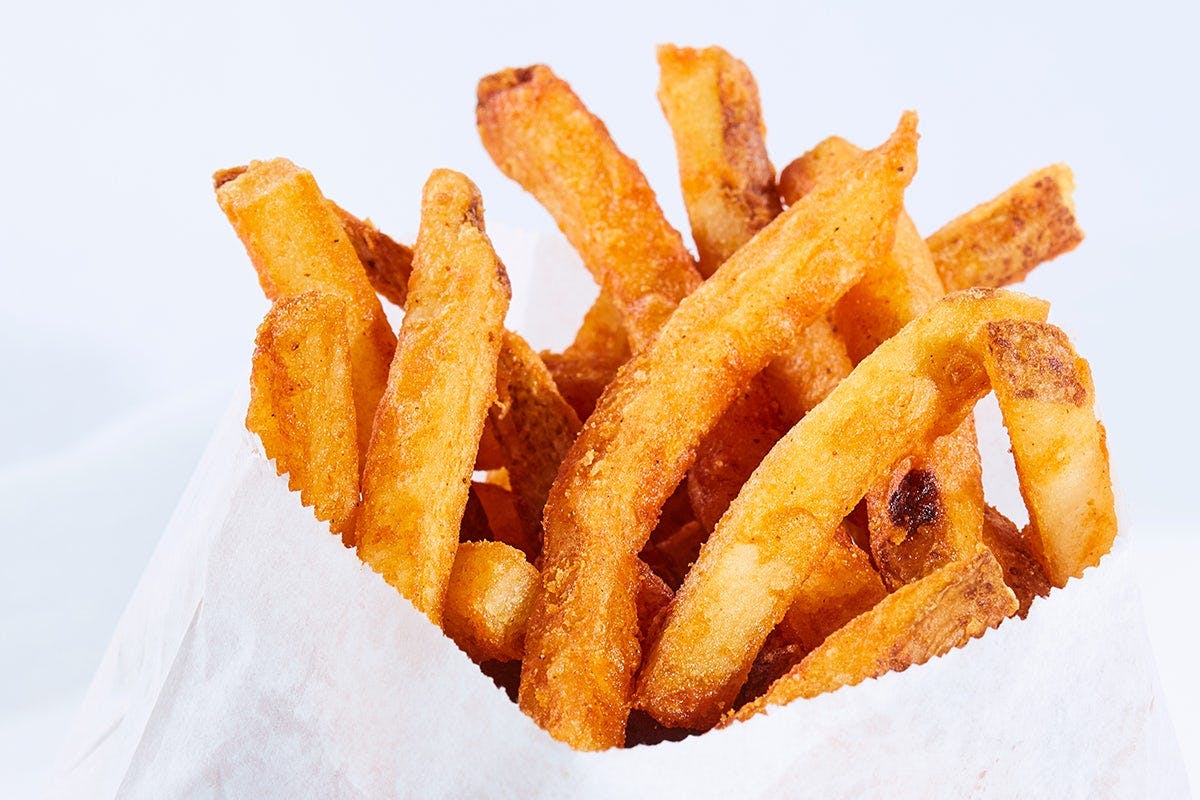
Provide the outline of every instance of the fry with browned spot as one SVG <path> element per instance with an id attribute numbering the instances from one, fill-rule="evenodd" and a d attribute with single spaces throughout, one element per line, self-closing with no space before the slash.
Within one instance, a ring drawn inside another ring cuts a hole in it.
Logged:
<path id="1" fill-rule="evenodd" d="M 487 411 L 495 397 L 497 359 L 510 292 L 506 274 L 483 229 L 481 200 L 477 189 L 463 174 L 439 169 L 430 176 L 423 193 L 421 221 L 400 341 L 379 410 L 363 475 L 363 498 L 358 526 L 358 555 L 435 622 L 440 622 L 473 465 Z"/>
<path id="2" fill-rule="evenodd" d="M 740 709 L 725 722 L 744 720 L 773 706 L 784 705 L 798 698 L 809 698 L 927 661 L 963 645 L 1016 612 L 1018 604 L 1011 590 L 1005 585 L 1000 565 L 986 548 L 980 545 L 972 558 L 951 563 L 889 595 L 872 609 L 857 617 L 829 637 L 758 699 Z"/>
<path id="3" fill-rule="evenodd" d="M 1044 570 L 1035 555 L 1035 549 L 1013 522 L 993 507 L 986 506 L 983 533 L 983 541 L 1002 566 L 1006 583 L 1013 591 L 1019 603 L 1018 615 L 1025 618 L 1035 597 L 1048 595 L 1051 587 Z"/>
<path id="4" fill-rule="evenodd" d="M 289 473 L 289 488 L 300 491 L 302 504 L 312 506 L 318 519 L 329 522 L 333 531 L 342 535 L 346 544 L 353 544 L 354 517 L 359 503 L 359 463 L 351 373 L 350 349 L 344 302 L 335 295 L 314 291 L 277 299 L 258 329 L 251 373 L 251 397 L 246 422 L 247 428 L 260 436 L 268 458 L 273 459 L 280 474 Z"/>
<path id="5" fill-rule="evenodd" d="M 383 392 L 395 346 L 395 336 L 340 220 L 320 191 L 312 175 L 285 159 L 274 159 L 218 172 L 214 177 L 217 200 L 241 240 L 256 269 L 264 293 L 271 300 L 318 290 L 338 296 L 345 303 L 350 344 L 359 456 L 365 459 L 376 409 Z"/>
<path id="6" fill-rule="evenodd" d="M 1050 324 L 1006 319 L 987 324 L 985 362 L 1011 441 L 1021 492 L 1031 516 L 1028 535 L 1052 585 L 1061 586 L 1095 564 L 1108 552 L 1118 529 L 1104 428 L 1094 415 L 1095 394 L 1089 365 L 1075 353 L 1065 333 Z"/>

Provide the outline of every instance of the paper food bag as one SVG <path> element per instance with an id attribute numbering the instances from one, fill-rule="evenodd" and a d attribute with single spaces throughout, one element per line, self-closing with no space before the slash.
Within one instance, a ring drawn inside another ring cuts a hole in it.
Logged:
<path id="1" fill-rule="evenodd" d="M 1013 619 L 941 658 L 686 740 L 600 753 L 577 753 L 543 733 L 442 634 L 301 506 L 243 424 L 246 397 L 239 397 L 216 432 L 113 638 L 62 755 L 50 797 L 147 798 L 619 797 L 1172 798 L 1189 796 L 1183 766 L 1161 695 L 1130 564 L 1130 535 L 1124 532 L 1098 567 L 1034 603 L 1027 620 Z M 494 237 L 514 280 L 513 326 L 543 345 L 547 331 L 569 336 L 590 296 L 582 272 L 555 241 L 508 234 Z"/>

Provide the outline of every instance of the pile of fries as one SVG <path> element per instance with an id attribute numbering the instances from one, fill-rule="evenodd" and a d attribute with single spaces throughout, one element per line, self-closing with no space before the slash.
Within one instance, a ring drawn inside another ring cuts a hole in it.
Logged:
<path id="1" fill-rule="evenodd" d="M 485 231 L 480 193 L 467 176 L 437 169 L 424 186 L 419 233 L 411 250 L 323 197 L 310 173 L 281 158 L 217 172 L 216 197 L 248 252 L 272 306 L 257 333 L 247 423 L 303 503 L 509 692 L 538 724 L 575 748 L 595 750 L 677 738 L 931 659 L 985 632 L 1100 560 L 1117 532 L 1107 453 L 1088 366 L 1047 318 L 1046 302 L 1001 288 L 1079 243 L 1067 167 L 1045 167 L 924 239 L 904 209 L 904 191 L 916 172 L 916 115 L 905 112 L 892 136 L 872 151 L 830 137 L 777 173 L 767 156 L 757 86 L 745 65 L 722 50 L 662 46 L 659 98 L 676 145 L 681 183 L 698 258 L 665 218 L 643 174 L 565 82 L 544 66 L 499 71 L 478 83 L 477 130 L 494 163 L 547 208 L 600 286 L 600 295 L 563 353 L 538 353 L 504 324 L 511 286 Z M 985 502 L 972 407 L 991 390 L 999 400 L 1030 521 L 1023 531 Z M 405 309 L 398 335 L 388 324 L 380 297 Z"/>

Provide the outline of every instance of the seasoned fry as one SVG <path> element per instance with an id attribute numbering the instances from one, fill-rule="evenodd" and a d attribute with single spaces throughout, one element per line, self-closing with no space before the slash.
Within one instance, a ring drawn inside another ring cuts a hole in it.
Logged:
<path id="1" fill-rule="evenodd" d="M 872 567 L 866 552 L 853 543 L 844 522 L 834 534 L 833 545 L 816 564 L 800 585 L 797 596 L 788 609 L 779 627 L 785 642 L 798 645 L 798 653 L 802 655 L 814 649 L 829 635 L 854 617 L 868 610 L 888 594 L 879 575 Z"/>
<path id="2" fill-rule="evenodd" d="M 1088 362 L 1077 356 L 1064 332 L 1052 325 L 1006 319 L 987 324 L 985 362 L 1011 441 L 1021 491 L 1030 515 L 1029 537 L 1052 585 L 1061 586 L 1095 564 L 1109 550 L 1118 528 L 1104 430 L 1094 411 L 1095 394 Z"/>
<path id="3" fill-rule="evenodd" d="M 663 45 L 657 51 L 660 74 L 658 97 L 674 137 L 683 194 L 699 256 L 699 271 L 706 278 L 750 238 L 779 214 L 782 209 L 775 183 L 775 171 L 767 157 L 764 127 L 756 83 L 746 65 L 718 46 L 700 50 Z"/>
<path id="4" fill-rule="evenodd" d="M 794 601 L 805 578 L 830 548 L 834 531 L 872 485 L 886 477 L 892 465 L 910 453 L 924 451 L 935 438 L 955 428 L 987 390 L 986 375 L 978 357 L 982 322 L 997 319 L 1045 319 L 1046 303 L 1011 292 L 978 290 L 949 296 L 862 361 L 837 388 L 790 431 L 763 461 L 709 538 L 669 610 L 661 634 L 642 663 L 637 704 L 667 726 L 702 729 L 714 724 L 733 702 L 764 640 Z"/>
<path id="5" fill-rule="evenodd" d="M 548 494 L 561 463 L 580 428 L 580 422 L 574 411 L 559 394 L 550 374 L 539 357 L 519 335 L 505 330 L 497 368 L 497 402 L 488 414 L 491 425 L 504 456 L 517 513 L 522 524 L 521 550 L 536 560 L 541 548 L 543 511 Z"/>
<path id="6" fill-rule="evenodd" d="M 1002 566 L 1006 584 L 1012 589 L 1019 603 L 1018 616 L 1025 618 L 1035 596 L 1048 596 L 1051 586 L 1043 569 L 1034 554 L 1034 549 L 1016 525 L 993 507 L 986 506 L 983 533 L 983 541 Z"/>
<path id="7" fill-rule="evenodd" d="M 362 220 L 330 201 L 330 205 L 337 214 L 371 284 L 378 293 L 400 308 L 404 308 L 407 296 L 408 284 L 412 269 L 413 252 L 410 248 L 397 242 L 382 232 L 369 220 Z"/>
<path id="8" fill-rule="evenodd" d="M 360 461 L 366 457 L 374 415 L 385 386 L 396 341 L 378 299 L 337 216 L 320 191 L 312 175 L 285 159 L 274 159 L 218 172 L 214 177 L 217 200 L 244 245 L 256 269 L 263 291 L 271 301 L 317 289 L 335 295 L 343 300 L 347 313 Z"/>
<path id="9" fill-rule="evenodd" d="M 497 359 L 510 292 L 506 274 L 484 231 L 479 191 L 464 175 L 439 169 L 430 176 L 423 193 L 422 216 L 400 341 L 377 417 L 363 476 L 363 498 L 358 526 L 360 556 L 435 622 L 439 623 L 476 452 L 486 414 L 495 397 Z"/>
<path id="10" fill-rule="evenodd" d="M 1005 584 L 1000 566 L 987 548 L 980 546 L 972 558 L 952 563 L 911 584 L 906 585 L 834 633 L 787 674 L 773 684 L 765 695 L 738 710 L 728 721 L 744 720 L 773 706 L 784 705 L 798 698 L 809 698 L 894 671 L 900 671 L 960 647 L 1017 611 L 1017 599 Z"/>
<path id="11" fill-rule="evenodd" d="M 564 460 L 546 507 L 542 591 L 532 613 L 522 674 L 520 706 L 552 735 L 582 750 L 620 746 L 639 657 L 632 592 L 635 556 L 648 539 L 659 507 L 683 476 L 696 446 L 744 385 L 772 357 L 786 349 L 796 332 L 824 313 L 837 296 L 860 277 L 864 266 L 890 246 L 892 222 L 915 167 L 915 115 L 906 113 L 891 140 L 866 156 L 849 180 L 820 190 L 776 219 L 679 306 L 656 338 L 621 369 Z"/>
<path id="12" fill-rule="evenodd" d="M 999 287 L 1021 281 L 1035 267 L 1073 249 L 1083 240 L 1083 234 L 1076 222 L 1072 195 L 1074 187 L 1073 175 L 1067 165 L 1057 164 L 1036 171 L 998 196 L 948 223 L 927 239 L 938 271 L 948 291 L 977 286 Z"/>
<path id="13" fill-rule="evenodd" d="M 318 519 L 331 522 L 331 527 L 348 545 L 353 543 L 354 519 L 359 499 L 359 471 L 350 354 L 344 302 L 335 295 L 314 291 L 277 299 L 258 329 L 251 373 L 251 397 L 246 427 L 260 436 L 267 456 L 275 461 L 279 474 L 289 474 L 289 488 L 300 492 L 302 504 L 312 506 Z"/>
<path id="14" fill-rule="evenodd" d="M 483 78 L 478 85 L 477 123 L 482 142 L 501 171 L 527 189 L 549 211 L 601 286 L 616 302 L 622 313 L 633 352 L 643 349 L 682 299 L 693 291 L 701 279 L 681 237 L 666 220 L 647 181 L 634 161 L 619 151 L 602 122 L 590 113 L 567 84 L 546 67 L 539 65 L 521 69 L 508 69 Z"/>
<path id="15" fill-rule="evenodd" d="M 443 619 L 446 634 L 476 662 L 487 660 L 507 661 L 521 659 L 526 623 L 538 582 L 538 571 L 519 550 L 498 542 L 462 542 L 457 549 L 446 595 Z"/>
<path id="16" fill-rule="evenodd" d="M 573 342 L 560 354 L 544 352 L 541 356 L 552 376 L 559 392 L 575 411 L 580 420 L 585 420 L 591 414 L 600 395 L 615 376 L 618 368 L 630 358 L 630 351 L 621 311 L 608 295 L 602 292 L 585 316 Z"/>

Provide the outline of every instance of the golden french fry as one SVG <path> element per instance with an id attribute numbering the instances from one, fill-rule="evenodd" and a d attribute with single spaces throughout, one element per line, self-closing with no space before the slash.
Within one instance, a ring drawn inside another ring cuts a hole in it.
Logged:
<path id="1" fill-rule="evenodd" d="M 567 84 L 543 65 L 507 70 L 483 78 L 478 85 L 477 126 L 484 146 L 502 172 L 523 186 L 549 211 L 606 293 L 615 300 L 624 317 L 630 344 L 635 352 L 647 344 L 681 300 L 700 283 L 700 277 L 679 233 L 667 222 L 653 192 L 636 163 L 617 148 L 602 122 L 590 113 Z"/>
<path id="2" fill-rule="evenodd" d="M 1089 364 L 1075 353 L 1065 333 L 1049 324 L 1008 320 L 989 323 L 986 327 L 986 365 L 1012 445 L 1021 491 L 1030 515 L 1029 537 L 1052 585 L 1061 586 L 1095 564 L 1109 551 L 1117 529 L 1117 524 L 1104 427 L 1095 417 L 1093 384 Z"/>
<path id="3" fill-rule="evenodd" d="M 289 488 L 300 491 L 302 504 L 312 506 L 318 519 L 331 522 L 331 527 L 348 545 L 353 543 L 354 519 L 359 499 L 359 463 L 351 373 L 350 349 L 344 302 L 335 295 L 314 291 L 277 299 L 258 329 L 251 373 L 251 398 L 246 423 L 248 429 L 260 436 L 267 456 L 275 461 L 279 474 L 289 473 Z"/>
<path id="4" fill-rule="evenodd" d="M 573 342 L 560 354 L 545 352 L 540 355 L 553 377 L 559 392 L 575 411 L 580 420 L 586 420 L 595 408 L 596 402 L 606 386 L 613 380 L 618 368 L 631 357 L 622 314 L 614 301 L 602 291 L 585 316 Z"/>
<path id="5" fill-rule="evenodd" d="M 665 534 L 655 542 L 653 538 L 641 552 L 641 558 L 673 589 L 678 588 L 698 554 L 701 547 L 708 535 L 708 530 L 698 521 L 693 519 Z"/>
<path id="6" fill-rule="evenodd" d="M 699 257 L 699 269 L 704 278 L 712 275 L 727 258 L 780 213 L 781 207 L 775 183 L 775 172 L 767 156 L 763 123 L 757 86 L 746 65 L 718 46 L 699 50 L 662 44 L 657 51 L 660 74 L 658 97 L 674 137 L 683 195 Z"/>
<path id="7" fill-rule="evenodd" d="M 912 452 L 924 452 L 935 438 L 957 427 L 989 386 L 979 356 L 982 322 L 1007 318 L 1045 319 L 1046 303 L 1012 292 L 977 290 L 948 296 L 861 362 L 828 398 L 802 419 L 765 458 L 706 542 L 668 612 L 661 634 L 647 655 L 640 671 L 637 704 L 667 726 L 702 729 L 714 724 L 731 705 L 767 635 L 778 624 L 816 563 L 830 548 L 834 531 L 869 489 L 888 474 L 892 465 Z"/>
<path id="8" fill-rule="evenodd" d="M 762 697 L 738 710 L 725 721 L 744 720 L 773 706 L 784 705 L 798 698 L 809 698 L 849 685 L 928 661 L 968 642 L 1013 614 L 1018 606 L 1016 598 L 1004 582 L 1001 567 L 986 547 L 980 546 L 972 558 L 951 563 L 887 596 L 872 609 L 857 617 L 829 637 L 783 677 L 776 681 Z"/>
<path id="9" fill-rule="evenodd" d="M 771 361 L 762 375 L 780 406 L 786 427 L 793 425 L 827 396 L 851 371 L 853 366 L 844 343 L 828 320 L 818 320 L 798 334 L 791 350 Z"/>
<path id="10" fill-rule="evenodd" d="M 532 563 L 536 555 L 531 542 L 527 541 L 524 527 L 517 513 L 514 499 L 511 490 L 495 483 L 472 481 L 470 494 L 478 503 L 486 520 L 491 540 L 503 543 L 522 551 Z"/>
<path id="11" fill-rule="evenodd" d="M 561 463 L 580 428 L 579 418 L 558 392 L 552 377 L 539 357 L 519 335 L 505 330 L 497 368 L 497 401 L 488 415 L 492 429 L 503 453 L 517 512 L 523 528 L 521 549 L 536 560 L 541 548 L 543 511 L 548 494 Z"/>
<path id="12" fill-rule="evenodd" d="M 460 543 L 457 549 L 446 595 L 443 619 L 446 634 L 476 662 L 487 660 L 509 661 L 521 658 L 526 623 L 538 582 L 538 571 L 519 550 L 499 542 L 479 541 Z"/>
<path id="13" fill-rule="evenodd" d="M 484 231 L 480 193 L 465 176 L 448 170 L 435 170 L 424 187 L 421 222 L 400 341 L 377 417 L 363 475 L 363 498 L 358 525 L 359 555 L 436 623 L 440 621 L 474 460 L 487 411 L 496 396 L 496 367 L 510 291 L 506 274 Z"/>
<path id="14" fill-rule="evenodd" d="M 359 457 L 365 459 L 376 409 L 384 389 L 395 346 L 395 336 L 341 222 L 320 191 L 312 175 L 285 159 L 274 159 L 218 172 L 214 177 L 217 200 L 248 252 L 266 296 L 271 300 L 318 290 L 338 296 L 345 304 L 349 331 Z"/>
<path id="15" fill-rule="evenodd" d="M 1019 604 L 1018 615 L 1024 619 L 1035 597 L 1048 595 L 1051 587 L 1043 569 L 1034 554 L 1035 550 L 1015 524 L 993 507 L 986 506 L 983 533 L 983 541 L 1002 566 L 1006 584 L 1013 590 Z"/>
<path id="16" fill-rule="evenodd" d="M 1074 178 L 1067 165 L 1056 164 L 1034 172 L 998 196 L 948 223 L 928 238 L 935 264 L 948 291 L 977 286 L 999 287 L 1021 281 L 1035 267 L 1073 249 L 1084 239 L 1076 221 L 1073 202 Z"/>
<path id="17" fill-rule="evenodd" d="M 330 201 L 331 206 L 337 214 L 371 284 L 378 293 L 400 308 L 404 307 L 406 301 L 413 256 L 412 250 L 383 233 L 369 220 L 362 220 Z"/>
<path id="18" fill-rule="evenodd" d="M 531 614 L 520 696 L 521 707 L 554 736 L 582 750 L 620 746 L 629 710 L 633 675 L 640 661 L 632 592 L 634 564 L 653 527 L 658 508 L 682 478 L 697 444 L 747 382 L 773 357 L 787 348 L 796 332 L 824 313 L 837 296 L 860 277 L 864 266 L 890 246 L 890 227 L 915 167 L 915 115 L 906 113 L 891 140 L 866 156 L 850 179 L 809 196 L 756 235 L 680 306 L 649 345 L 621 369 L 565 458 L 546 507 L 542 590 Z"/>

